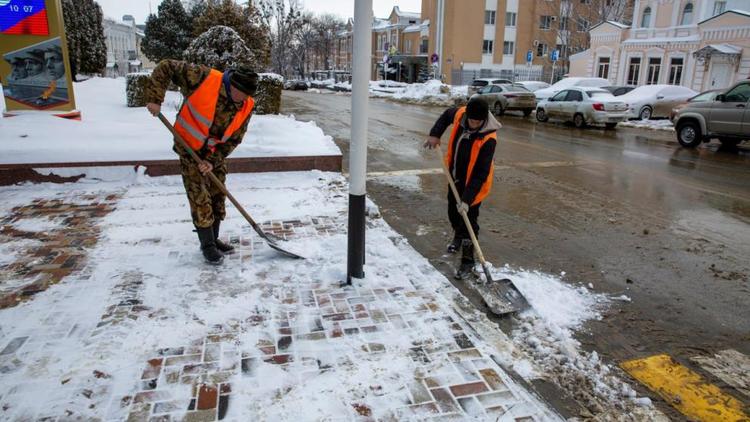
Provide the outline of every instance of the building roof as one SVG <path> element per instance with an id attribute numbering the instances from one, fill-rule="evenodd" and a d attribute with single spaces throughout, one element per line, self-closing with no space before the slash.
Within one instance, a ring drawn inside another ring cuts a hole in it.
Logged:
<path id="1" fill-rule="evenodd" d="M 394 11 L 395 12 L 397 16 L 410 18 L 414 18 L 419 19 L 422 15 L 418 12 L 402 12 L 398 6 L 394 6 L 393 12 Z"/>
<path id="2" fill-rule="evenodd" d="M 738 46 L 730 44 L 710 44 L 695 53 L 701 52 L 699 51 L 704 50 L 712 50 L 718 53 L 732 55 L 737 55 L 742 53 L 742 48 Z"/>
<path id="3" fill-rule="evenodd" d="M 621 29 L 626 29 L 630 28 L 630 26 L 614 21 L 608 20 L 610 21 L 604 21 L 597 24 L 590 28 L 589 31 L 591 31 L 600 26 L 606 24 L 610 24 Z"/>
<path id="4" fill-rule="evenodd" d="M 701 25 L 707 22 L 717 18 L 726 14 L 732 13 L 748 17 L 750 17 L 750 12 L 742 10 L 732 9 L 704 20 L 698 23 L 698 25 Z"/>
<path id="5" fill-rule="evenodd" d="M 414 24 L 416 25 L 411 25 L 405 28 L 404 28 L 403 32 L 406 33 L 416 32 L 420 32 L 422 28 L 422 26 L 418 24 Z"/>

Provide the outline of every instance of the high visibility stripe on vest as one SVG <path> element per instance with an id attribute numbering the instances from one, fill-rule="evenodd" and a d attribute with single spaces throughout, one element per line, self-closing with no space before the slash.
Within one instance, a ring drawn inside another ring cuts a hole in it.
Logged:
<path id="1" fill-rule="evenodd" d="M 226 142 L 238 130 L 251 114 L 254 107 L 254 101 L 250 96 L 245 100 L 222 135 L 221 139 L 214 139 L 208 135 L 214 119 L 223 77 L 223 73 L 212 69 L 209 74 L 191 96 L 184 101 L 175 123 L 175 129 L 183 138 L 193 150 L 200 150 L 205 145 L 212 151 L 220 144 Z M 231 96 L 231 92 L 226 92 L 227 96 Z"/>
<path id="2" fill-rule="evenodd" d="M 466 111 L 466 107 L 462 107 L 457 110 L 453 123 L 453 126 L 447 150 L 444 159 L 446 166 L 450 169 L 455 159 L 454 154 L 454 146 L 461 123 Z M 468 186 L 470 180 L 480 152 L 485 143 L 491 139 L 496 139 L 496 132 L 492 132 L 479 139 L 475 139 L 472 145 L 469 162 L 466 174 L 465 186 Z M 494 165 L 491 165 L 487 178 L 480 189 L 471 205 L 473 206 L 482 202 L 488 195 L 491 189 L 494 177 Z"/>

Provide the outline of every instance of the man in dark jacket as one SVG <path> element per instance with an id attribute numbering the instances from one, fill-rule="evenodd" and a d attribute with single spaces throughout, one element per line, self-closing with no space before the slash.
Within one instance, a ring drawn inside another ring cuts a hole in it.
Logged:
<path id="1" fill-rule="evenodd" d="M 458 279 L 463 279 L 472 274 L 475 263 L 473 245 L 461 214 L 466 213 L 473 230 L 478 237 L 479 230 L 478 219 L 480 204 L 487 196 L 491 188 L 494 172 L 494 165 L 493 161 L 497 140 L 496 132 L 501 126 L 490 112 L 487 104 L 483 99 L 474 98 L 464 107 L 447 109 L 435 123 L 424 146 L 431 149 L 440 145 L 440 138 L 449 126 L 453 125 L 447 151 L 444 159 L 461 197 L 461 202 L 457 203 L 452 191 L 448 188 L 448 216 L 455 235 L 447 248 L 450 254 L 462 249 L 461 265 L 454 276 Z"/>
<path id="2" fill-rule="evenodd" d="M 170 82 L 179 87 L 185 99 L 174 127 L 202 160 L 204 164 L 198 165 L 182 147 L 176 143 L 173 149 L 179 155 L 183 180 L 191 210 L 191 214 L 205 260 L 212 265 L 222 263 L 224 253 L 231 253 L 234 247 L 219 240 L 220 223 L 225 217 L 225 195 L 204 176 L 212 171 L 221 182 L 225 182 L 227 171 L 225 159 L 242 141 L 249 123 L 254 103 L 252 96 L 257 88 L 258 78 L 257 74 L 248 69 L 233 69 L 222 73 L 205 66 L 173 60 L 163 60 L 153 71 L 146 93 L 148 103 L 147 108 L 153 115 L 158 115 L 168 86 Z"/>

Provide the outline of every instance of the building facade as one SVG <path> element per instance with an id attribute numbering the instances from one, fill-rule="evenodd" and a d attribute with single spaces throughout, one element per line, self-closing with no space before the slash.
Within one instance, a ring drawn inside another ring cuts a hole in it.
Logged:
<path id="1" fill-rule="evenodd" d="M 750 11 L 750 0 L 636 0 L 631 26 L 615 22 L 604 22 L 591 30 L 591 48 L 571 58 L 571 76 L 596 76 L 608 79 L 615 85 L 675 84 L 685 86 L 697 91 L 725 88 L 739 80 L 750 77 Z"/>
<path id="2" fill-rule="evenodd" d="M 127 73 L 138 72 L 142 70 L 142 63 L 139 59 L 139 53 L 137 34 L 137 29 L 133 18 L 129 15 L 124 15 L 122 23 L 109 18 L 104 19 L 103 26 L 107 49 L 107 63 L 105 72 L 105 76 L 110 77 L 118 77 L 126 75 Z"/>

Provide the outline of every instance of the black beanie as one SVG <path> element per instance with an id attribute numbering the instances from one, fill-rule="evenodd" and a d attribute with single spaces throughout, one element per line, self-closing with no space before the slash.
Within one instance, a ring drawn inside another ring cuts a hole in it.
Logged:
<path id="1" fill-rule="evenodd" d="M 471 98 L 466 107 L 466 114 L 469 119 L 478 120 L 487 120 L 489 109 L 488 104 L 483 99 L 479 98 Z"/>
<path id="2" fill-rule="evenodd" d="M 258 84 L 258 74 L 247 68 L 241 67 L 233 70 L 230 79 L 230 84 L 244 93 L 251 96 L 255 94 Z"/>

